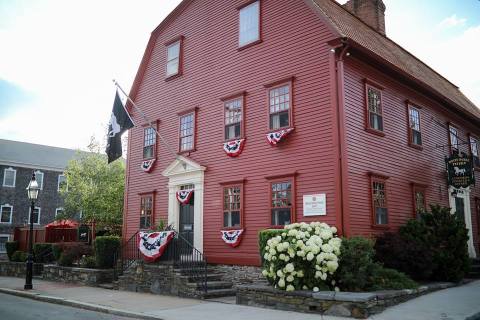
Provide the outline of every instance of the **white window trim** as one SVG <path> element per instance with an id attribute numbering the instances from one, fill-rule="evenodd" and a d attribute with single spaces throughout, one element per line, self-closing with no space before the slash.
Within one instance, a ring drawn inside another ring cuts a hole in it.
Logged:
<path id="1" fill-rule="evenodd" d="M 0 237 L 7 237 L 7 242 L 11 240 L 11 235 L 9 234 L 0 234 Z M 6 248 L 5 251 L 0 251 L 0 253 L 6 253 Z"/>
<path id="2" fill-rule="evenodd" d="M 60 190 L 60 177 L 62 176 L 66 178 L 64 174 L 59 174 L 57 180 L 57 192 L 61 191 Z M 65 182 L 67 183 L 66 187 L 66 191 L 68 191 L 68 184 L 65 178 Z"/>
<path id="3" fill-rule="evenodd" d="M 56 208 L 55 211 L 55 219 L 57 217 L 58 213 L 59 210 L 63 210 L 64 212 L 64 208 L 62 207 L 58 207 L 60 208 Z"/>
<path id="4" fill-rule="evenodd" d="M 8 207 L 11 208 L 10 217 L 9 222 L 1 222 L 1 221 L 0 219 L 0 224 L 10 224 L 12 223 L 13 211 L 13 206 L 8 204 L 5 204 L 0 206 L 0 217 L 1 219 L 1 214 L 3 210 L 4 207 Z"/>
<path id="5" fill-rule="evenodd" d="M 34 225 L 40 225 L 41 217 L 41 208 L 39 207 L 35 207 L 35 209 L 38 209 L 38 223 L 36 222 L 34 222 Z M 31 206 L 29 210 L 28 224 L 30 224 L 31 214 L 32 216 L 31 208 Z"/>
<path id="6" fill-rule="evenodd" d="M 40 184 L 39 185 L 40 190 L 43 190 L 44 178 L 44 173 L 42 171 L 38 170 L 37 170 L 34 172 L 36 177 L 37 182 L 38 184 L 37 175 L 40 174 L 42 175 L 42 183 Z"/>
<path id="7" fill-rule="evenodd" d="M 13 167 L 8 167 L 10 168 L 5 168 L 4 170 L 3 183 L 3 187 L 12 187 L 14 188 L 16 184 L 16 171 L 18 170 L 11 168 Z M 6 176 L 6 172 L 8 171 L 12 171 L 14 172 L 14 176 L 13 185 L 7 185 L 5 184 Z"/>

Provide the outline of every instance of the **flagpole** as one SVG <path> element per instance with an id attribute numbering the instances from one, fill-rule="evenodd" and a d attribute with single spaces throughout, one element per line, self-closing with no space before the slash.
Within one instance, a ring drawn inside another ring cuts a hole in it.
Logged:
<path id="1" fill-rule="evenodd" d="M 145 121 L 148 123 L 149 127 L 153 129 L 156 134 L 167 148 L 175 157 L 175 158 L 179 158 L 178 157 L 177 153 L 173 150 L 163 137 L 153 125 L 153 124 L 150 120 L 145 114 L 135 103 L 129 96 L 122 88 L 115 79 L 111 80 L 113 81 L 115 85 L 127 98 L 132 104 L 134 108 L 138 111 Z M 126 104 L 124 107 L 127 114 L 131 117 L 126 109 Z"/>

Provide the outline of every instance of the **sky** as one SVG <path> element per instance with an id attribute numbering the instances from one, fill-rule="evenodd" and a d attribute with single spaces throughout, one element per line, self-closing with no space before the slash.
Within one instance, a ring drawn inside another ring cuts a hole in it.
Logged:
<path id="1" fill-rule="evenodd" d="M 103 142 L 115 95 L 114 78 L 128 92 L 131 86 L 151 32 L 178 4 L 180 0 L 10 0 L 0 0 L 0 138 L 43 144 L 61 147 L 86 149 L 92 136 Z M 480 50 L 480 0 L 383 0 L 386 6 L 386 27 L 388 36 L 458 86 L 476 105 L 480 107 L 480 64 L 478 57 Z"/>

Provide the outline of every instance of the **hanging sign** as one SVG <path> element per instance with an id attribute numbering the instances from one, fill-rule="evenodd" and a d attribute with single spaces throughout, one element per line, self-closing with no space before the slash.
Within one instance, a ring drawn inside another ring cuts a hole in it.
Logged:
<path id="1" fill-rule="evenodd" d="M 240 244 L 241 238 L 242 235 L 244 231 L 243 229 L 238 229 L 240 230 L 222 230 L 220 231 L 222 235 L 222 240 L 228 245 L 232 247 L 236 247 Z"/>
<path id="2" fill-rule="evenodd" d="M 180 190 L 176 192 L 176 197 L 178 201 L 182 204 L 188 204 L 193 194 L 194 190 Z"/>
<path id="3" fill-rule="evenodd" d="M 285 138 L 288 134 L 294 130 L 294 128 L 288 128 L 277 131 L 268 133 L 267 134 L 267 140 L 269 143 L 272 146 L 277 144 Z"/>
<path id="4" fill-rule="evenodd" d="M 166 231 L 162 232 L 155 232 L 151 233 L 145 232 L 138 232 L 138 247 L 144 258 L 145 262 L 153 262 L 160 258 L 168 245 L 174 236 L 174 231 Z"/>
<path id="5" fill-rule="evenodd" d="M 313 195 L 303 195 L 303 215 L 305 216 L 309 216 L 326 215 L 326 194 L 315 194 Z"/>
<path id="6" fill-rule="evenodd" d="M 453 153 L 450 157 L 445 159 L 447 172 L 447 180 L 448 186 L 451 186 L 455 188 L 466 188 L 470 186 L 475 184 L 475 179 L 472 159 L 465 154 L 460 155 L 457 153 Z"/>
<path id="7" fill-rule="evenodd" d="M 240 140 L 235 140 L 227 142 L 226 141 L 223 145 L 223 148 L 226 154 L 231 157 L 236 157 L 242 152 L 244 145 L 245 139 L 238 139 Z"/>
<path id="8" fill-rule="evenodd" d="M 152 159 L 148 160 L 144 160 L 141 165 L 141 169 L 145 172 L 150 172 L 153 167 L 153 165 L 155 161 L 155 159 Z"/>

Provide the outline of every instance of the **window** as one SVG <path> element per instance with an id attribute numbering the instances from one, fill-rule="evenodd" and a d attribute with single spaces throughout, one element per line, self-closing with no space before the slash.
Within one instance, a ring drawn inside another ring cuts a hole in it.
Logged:
<path id="1" fill-rule="evenodd" d="M 225 124 L 225 139 L 228 140 L 239 139 L 242 135 L 242 122 L 243 96 L 235 99 L 224 102 Z"/>
<path id="2" fill-rule="evenodd" d="M 458 132 L 457 128 L 456 128 L 451 125 L 449 125 L 449 140 L 450 148 L 451 152 L 458 152 Z"/>
<path id="3" fill-rule="evenodd" d="M 141 202 L 140 223 L 140 229 L 146 229 L 151 227 L 152 226 L 153 208 L 153 198 L 152 194 L 147 196 L 142 196 L 141 198 Z"/>
<path id="4" fill-rule="evenodd" d="M 43 185 L 44 173 L 43 173 L 40 171 L 35 171 L 35 178 L 37 182 L 40 189 L 41 190 L 43 190 Z"/>
<path id="5" fill-rule="evenodd" d="M 150 159 L 155 157 L 156 134 L 156 133 L 153 127 L 148 127 L 144 129 L 144 137 L 143 158 L 145 159 Z"/>
<path id="6" fill-rule="evenodd" d="M 386 186 L 386 182 L 384 178 L 376 177 L 371 177 L 372 200 L 372 204 L 374 225 L 388 225 L 388 212 L 387 203 Z"/>
<path id="7" fill-rule="evenodd" d="M 269 124 L 270 130 L 276 130 L 281 128 L 285 128 L 291 126 L 291 83 L 289 84 L 283 85 L 269 89 Z"/>
<path id="8" fill-rule="evenodd" d="M 6 234 L 0 234 L 0 253 L 6 253 L 6 242 L 8 242 L 10 238 L 10 235 Z"/>
<path id="9" fill-rule="evenodd" d="M 242 186 L 238 185 L 233 186 L 227 186 L 223 188 L 223 226 L 228 228 L 231 227 L 241 227 L 242 196 Z"/>
<path id="10" fill-rule="evenodd" d="M 180 117 L 180 140 L 179 144 L 180 152 L 189 151 L 194 149 L 194 142 L 195 120 L 195 112 L 191 112 Z"/>
<path id="11" fill-rule="evenodd" d="M 64 215 L 65 211 L 64 208 L 56 208 L 55 213 L 55 217 L 57 217 L 59 215 Z"/>
<path id="12" fill-rule="evenodd" d="M 16 170 L 12 168 L 6 168 L 5 170 L 4 168 L 3 186 L 6 187 L 15 187 L 16 177 Z"/>
<path id="13" fill-rule="evenodd" d="M 36 224 L 40 224 L 41 207 L 36 207 L 34 208 L 33 217 L 33 223 Z M 29 219 L 28 223 L 30 224 L 30 220 L 32 215 L 31 212 L 31 207 L 30 210 L 29 215 Z"/>
<path id="14" fill-rule="evenodd" d="M 0 207 L 0 223 L 4 223 L 11 224 L 12 222 L 12 218 L 13 206 L 9 205 L 10 204 L 5 204 Z"/>
<path id="15" fill-rule="evenodd" d="M 471 136 L 469 137 L 470 145 L 470 149 L 471 155 L 473 159 L 474 164 L 476 167 L 480 167 L 480 159 L 478 151 L 478 140 L 475 138 Z"/>
<path id="16" fill-rule="evenodd" d="M 57 191 L 66 190 L 67 192 L 68 188 L 66 177 L 66 176 L 62 174 L 58 176 L 58 177 Z"/>
<path id="17" fill-rule="evenodd" d="M 425 192 L 425 188 L 415 185 L 413 186 L 414 206 L 414 210 L 415 216 L 417 216 L 418 217 L 420 213 L 424 213 L 427 211 L 426 200 Z"/>
<path id="18" fill-rule="evenodd" d="M 367 119 L 367 128 L 379 132 L 383 132 L 383 115 L 382 98 L 382 94 L 380 89 L 367 85 L 367 112 L 368 110 Z"/>
<path id="19" fill-rule="evenodd" d="M 182 43 L 183 37 L 168 44 L 167 45 L 167 53 L 166 74 L 167 78 L 170 77 L 181 74 L 182 60 L 181 62 L 182 50 Z"/>
<path id="20" fill-rule="evenodd" d="M 422 144 L 422 138 L 420 126 L 420 114 L 419 109 L 416 108 L 412 106 L 409 106 L 409 124 L 410 130 L 409 132 L 410 144 L 414 146 L 421 146 Z"/>
<path id="21" fill-rule="evenodd" d="M 256 1 L 239 9 L 239 47 L 254 43 L 260 40 L 260 1 Z"/>
<path id="22" fill-rule="evenodd" d="M 271 224 L 277 226 L 290 224 L 292 220 L 292 182 L 291 180 L 285 180 L 279 181 L 271 182 L 270 186 L 271 188 Z"/>

